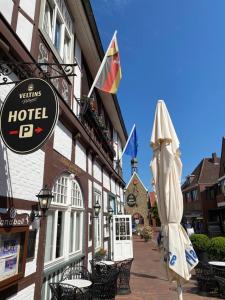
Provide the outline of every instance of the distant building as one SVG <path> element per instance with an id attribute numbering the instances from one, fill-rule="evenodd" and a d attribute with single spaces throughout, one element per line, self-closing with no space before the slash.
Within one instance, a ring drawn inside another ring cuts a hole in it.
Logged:
<path id="1" fill-rule="evenodd" d="M 132 162 L 132 175 L 125 189 L 125 213 L 130 214 L 132 217 L 132 224 L 133 228 L 138 224 L 139 224 L 143 226 L 145 225 L 149 225 L 148 214 L 148 191 L 144 185 L 136 172 L 137 170 L 137 161 L 135 158 L 135 162 L 133 159 Z"/>
<path id="2" fill-rule="evenodd" d="M 207 227 L 209 210 L 214 209 L 217 207 L 216 195 L 218 178 L 219 178 L 220 168 L 220 158 L 216 157 L 216 153 L 213 153 L 211 158 L 205 158 L 201 160 L 201 161 L 192 173 L 186 179 L 182 186 L 183 199 L 184 203 L 184 212 L 183 217 L 195 227 L 195 231 L 200 232 L 205 232 L 209 229 Z"/>
<path id="3" fill-rule="evenodd" d="M 208 198 L 212 197 L 217 199 L 216 200 L 216 204 L 215 208 L 210 210 L 209 213 L 209 225 L 214 232 L 217 232 L 221 234 L 225 235 L 225 139 L 223 136 L 222 140 L 221 155 L 219 173 L 218 183 L 211 187 L 208 191 Z"/>

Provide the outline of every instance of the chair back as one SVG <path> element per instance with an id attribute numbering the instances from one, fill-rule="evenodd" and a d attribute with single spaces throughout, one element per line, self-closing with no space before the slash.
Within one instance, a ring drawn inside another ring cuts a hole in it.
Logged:
<path id="1" fill-rule="evenodd" d="M 62 274 L 61 281 L 68 279 L 85 279 L 89 280 L 91 276 L 89 272 L 86 267 L 82 266 L 76 266 L 74 267 L 68 266 L 63 272 Z"/>

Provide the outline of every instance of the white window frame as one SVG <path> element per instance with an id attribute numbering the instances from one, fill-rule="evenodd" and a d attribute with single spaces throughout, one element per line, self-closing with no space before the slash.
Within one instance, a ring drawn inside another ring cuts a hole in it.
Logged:
<path id="1" fill-rule="evenodd" d="M 50 260 L 45 262 L 45 267 L 51 264 L 55 264 L 58 260 L 65 259 L 69 256 L 74 255 L 81 254 L 83 250 L 84 224 L 84 206 L 83 195 L 79 184 L 74 178 L 74 174 L 62 174 L 57 180 L 53 188 L 54 199 L 52 200 L 50 211 L 53 212 L 53 224 L 51 245 L 52 245 L 50 256 Z M 57 231 L 58 213 L 62 211 L 62 229 L 61 238 L 62 252 L 60 257 L 56 258 L 56 247 Z M 77 215 L 80 214 L 79 231 L 79 247 L 80 248 L 76 249 L 76 229 Z M 70 219 L 71 215 L 73 215 L 73 232 L 72 234 L 74 237 L 72 245 L 72 249 L 70 249 L 71 225 L 71 221 L 68 222 L 68 217 Z M 76 197 L 77 201 L 73 202 L 74 183 L 75 185 Z M 58 192 L 59 194 L 58 198 L 62 198 L 62 202 L 56 201 L 57 198 Z M 64 185 L 60 185 L 63 181 Z"/>
<path id="2" fill-rule="evenodd" d="M 61 59 L 64 63 L 73 63 L 72 55 L 73 49 L 73 34 L 69 29 L 67 26 L 66 21 L 63 16 L 59 8 L 56 0 L 50 0 L 48 1 L 53 11 L 53 13 L 52 20 L 53 24 L 51 24 L 51 33 L 47 32 L 44 27 L 45 17 L 46 13 L 45 15 L 46 4 L 47 0 L 43 0 L 42 5 L 42 17 L 40 23 L 40 27 L 49 44 L 59 55 Z M 56 19 L 57 21 L 58 19 L 61 24 L 60 33 L 60 43 L 59 48 L 58 50 L 55 46 L 55 37 L 56 23 Z M 68 56 L 65 60 L 64 55 L 64 48 L 65 38 L 67 34 L 69 41 L 68 54 Z M 48 20 L 49 22 L 49 17 Z"/>

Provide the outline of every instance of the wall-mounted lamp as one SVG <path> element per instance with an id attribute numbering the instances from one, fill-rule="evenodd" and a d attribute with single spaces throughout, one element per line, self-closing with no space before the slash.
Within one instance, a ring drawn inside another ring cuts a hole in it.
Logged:
<path id="1" fill-rule="evenodd" d="M 92 218 L 98 218 L 100 211 L 101 207 L 98 201 L 97 199 L 93 207 L 94 209 L 94 217 Z"/>
<path id="2" fill-rule="evenodd" d="M 113 211 L 114 212 L 111 206 L 109 206 L 108 211 L 108 216 L 109 222 L 110 222 L 113 215 Z"/>
<path id="3" fill-rule="evenodd" d="M 36 196 L 38 199 L 38 206 L 41 212 L 41 214 L 37 213 L 33 210 L 31 212 L 31 216 L 30 214 L 31 221 L 34 221 L 35 218 L 39 218 L 43 216 L 46 216 L 46 213 L 49 208 L 51 204 L 52 198 L 54 198 L 53 194 L 52 193 L 48 188 L 46 184 L 44 188 L 40 190 L 39 194 L 36 195 Z"/>

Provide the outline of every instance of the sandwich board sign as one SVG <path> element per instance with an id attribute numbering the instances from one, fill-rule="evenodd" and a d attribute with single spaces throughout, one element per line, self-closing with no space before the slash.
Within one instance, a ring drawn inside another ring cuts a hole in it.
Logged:
<path id="1" fill-rule="evenodd" d="M 40 149 L 51 135 L 58 119 L 59 109 L 58 99 L 51 85 L 43 79 L 35 78 L 30 78 L 22 81 L 10 91 L 1 107 L 0 116 L 0 133 L 3 141 L 7 148 L 18 154 L 28 154 Z"/>

